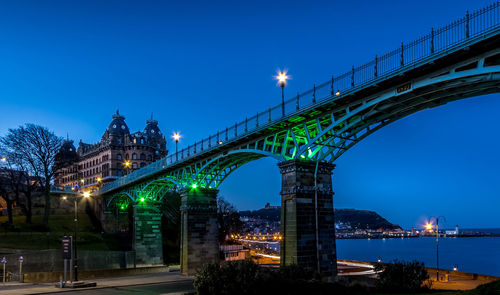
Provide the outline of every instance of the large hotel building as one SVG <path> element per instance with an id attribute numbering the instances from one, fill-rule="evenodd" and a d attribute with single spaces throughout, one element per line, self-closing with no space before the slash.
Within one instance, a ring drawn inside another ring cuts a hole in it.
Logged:
<path id="1" fill-rule="evenodd" d="M 74 189 L 84 188 L 89 189 L 96 188 L 103 184 L 114 180 L 135 170 L 145 166 L 167 155 L 166 140 L 158 126 L 158 122 L 152 119 L 147 121 L 144 131 L 130 133 L 129 129 L 125 122 L 125 118 L 117 111 L 108 127 L 102 136 L 101 141 L 95 144 L 87 144 L 80 141 L 77 150 L 70 139 L 65 140 L 60 152 L 57 156 L 55 165 L 56 169 L 54 184 L 58 186 L 70 186 Z"/>

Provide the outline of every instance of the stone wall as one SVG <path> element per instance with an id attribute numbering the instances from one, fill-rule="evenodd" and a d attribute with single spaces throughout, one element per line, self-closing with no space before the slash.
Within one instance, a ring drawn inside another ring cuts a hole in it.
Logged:
<path id="1" fill-rule="evenodd" d="M 34 272 L 50 272 L 63 271 L 62 250 L 39 250 L 35 251 L 21 250 L 12 251 L 10 250 L 0 250 L 0 256 L 5 256 L 7 260 L 6 269 L 11 272 L 18 272 L 19 264 L 18 262 L 19 256 L 23 256 L 23 273 Z M 96 251 L 78 250 L 78 262 L 79 270 L 117 269 L 133 268 L 135 251 Z"/>

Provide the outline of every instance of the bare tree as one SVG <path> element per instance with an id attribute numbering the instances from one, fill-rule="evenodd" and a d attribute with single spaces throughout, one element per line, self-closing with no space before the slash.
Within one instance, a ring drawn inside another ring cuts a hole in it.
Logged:
<path id="1" fill-rule="evenodd" d="M 13 196 L 10 191 L 10 181 L 6 172 L 5 166 L 0 169 L 0 197 L 5 201 L 7 212 L 8 219 L 7 223 L 12 225 L 13 221 L 13 210 L 12 212 L 13 206 L 15 201 Z"/>
<path id="2" fill-rule="evenodd" d="M 45 201 L 45 208 L 43 222 L 46 226 L 48 224 L 51 206 L 50 201 L 50 195 L 51 183 L 55 171 L 54 166 L 55 158 L 61 147 L 63 140 L 45 127 L 33 124 L 27 124 L 14 129 L 9 129 L 7 135 L 1 138 L 2 148 L 11 155 L 20 166 L 24 172 L 28 175 L 27 182 L 31 184 L 31 178 L 36 180 L 43 190 Z"/>
<path id="3" fill-rule="evenodd" d="M 17 205 L 21 207 L 22 211 L 26 218 L 26 223 L 31 224 L 32 220 L 32 197 L 35 190 L 39 185 L 38 181 L 34 181 L 29 175 L 29 167 L 22 157 L 5 145 L 4 144 L 2 139 L 0 139 L 0 154 L 2 157 L 2 164 L 0 168 L 0 172 L 2 175 L 2 190 L 4 195 L 7 194 L 10 200 L 8 201 L 15 201 Z"/>
<path id="4" fill-rule="evenodd" d="M 228 235 L 232 233 L 237 233 L 241 231 L 242 225 L 239 212 L 237 211 L 235 207 L 221 196 L 217 198 L 217 215 L 219 230 L 219 242 L 223 243 Z"/>

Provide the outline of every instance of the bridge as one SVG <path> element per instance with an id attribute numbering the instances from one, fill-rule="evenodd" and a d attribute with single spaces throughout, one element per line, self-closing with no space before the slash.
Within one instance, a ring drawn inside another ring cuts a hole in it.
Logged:
<path id="1" fill-rule="evenodd" d="M 335 160 L 357 143 L 376 131 L 402 118 L 423 110 L 440 106 L 456 100 L 499 92 L 500 88 L 500 2 L 495 2 L 485 8 L 469 13 L 446 26 L 431 30 L 422 37 L 399 47 L 343 74 L 335 76 L 305 92 L 292 97 L 276 106 L 254 114 L 183 149 L 104 186 L 97 193 L 109 215 L 113 210 L 133 210 L 135 247 L 138 260 L 147 263 L 161 263 L 160 219 L 163 213 L 160 205 L 168 202 L 169 191 L 181 192 L 181 272 L 192 275 L 204 263 L 218 260 L 218 248 L 216 214 L 216 199 L 219 185 L 232 173 L 246 163 L 265 157 L 275 158 L 282 174 L 281 229 L 284 238 L 281 248 L 281 263 L 285 265 L 295 263 L 317 271 L 328 279 L 337 275 L 332 178 Z"/>

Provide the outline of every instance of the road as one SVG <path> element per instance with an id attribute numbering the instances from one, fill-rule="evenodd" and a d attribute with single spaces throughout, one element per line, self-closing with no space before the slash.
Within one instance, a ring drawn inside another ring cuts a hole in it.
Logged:
<path id="1" fill-rule="evenodd" d="M 163 294 L 167 294 L 181 292 L 179 293 L 194 291 L 193 285 L 192 281 L 179 281 L 181 282 L 176 282 L 160 283 L 145 285 L 132 286 L 114 287 L 98 289 L 89 289 L 77 291 L 70 292 L 71 294 L 84 295 L 107 295 L 130 294 L 152 295 Z M 46 294 L 57 294 L 61 295 L 66 293 L 53 292 L 55 293 L 43 293 Z"/>

